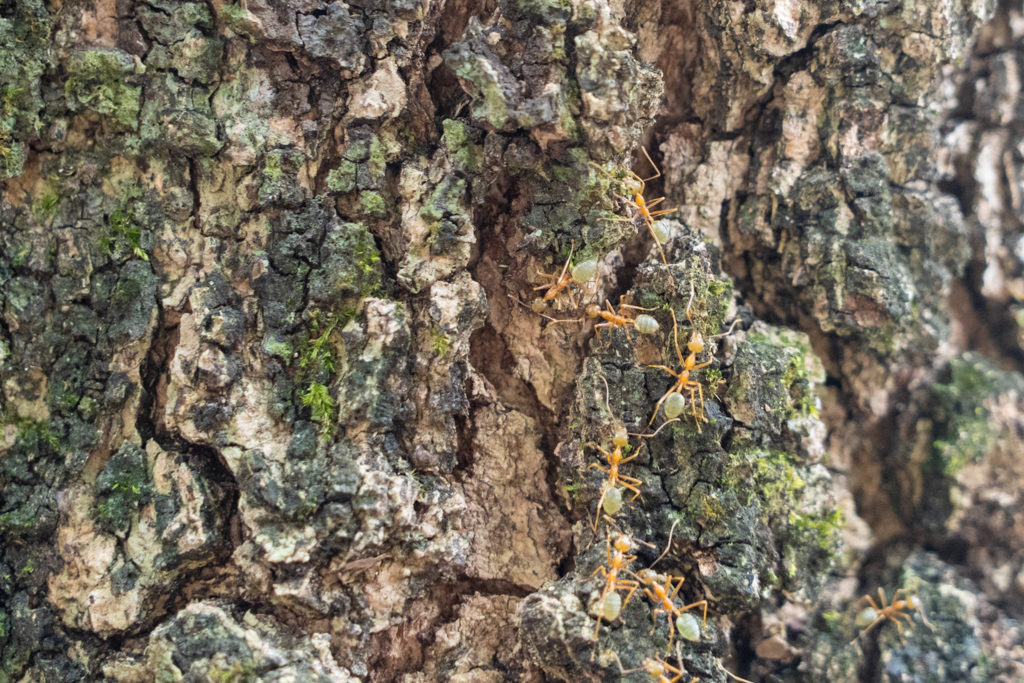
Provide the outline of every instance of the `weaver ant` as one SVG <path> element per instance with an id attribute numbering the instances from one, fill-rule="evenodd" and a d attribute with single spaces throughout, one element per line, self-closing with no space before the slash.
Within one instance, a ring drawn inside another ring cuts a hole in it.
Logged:
<path id="1" fill-rule="evenodd" d="M 700 421 L 708 422 L 706 416 L 697 412 L 697 396 L 703 413 L 704 398 L 702 385 L 698 382 L 690 379 L 690 372 L 709 366 L 714 361 L 710 359 L 702 363 L 696 363 L 697 355 L 703 352 L 705 348 L 702 335 L 694 328 L 687 345 L 689 354 L 684 358 L 678 343 L 678 326 L 674 311 L 670 309 L 673 321 L 673 339 L 675 349 L 681 368 L 678 373 L 663 365 L 650 365 L 649 367 L 666 371 L 676 379 L 675 383 L 667 390 L 659 400 L 648 424 L 652 425 L 661 407 L 671 395 L 680 395 L 685 388 L 690 394 L 693 415 L 697 424 L 698 433 L 702 433 Z M 686 312 L 692 326 L 693 324 L 689 305 Z M 666 408 L 666 415 L 671 418 L 675 415 L 669 415 Z"/>
<path id="2" fill-rule="evenodd" d="M 899 589 L 894 593 L 892 602 L 888 604 L 883 588 L 879 587 L 878 592 L 879 600 L 877 604 L 870 595 L 863 595 L 859 602 L 867 601 L 870 605 L 861 611 L 856 617 L 855 625 L 863 626 L 863 630 L 851 641 L 850 645 L 854 644 L 858 639 L 884 620 L 889 620 L 895 623 L 899 633 L 902 638 L 902 624 L 900 619 L 904 619 L 911 624 L 911 619 L 906 610 L 917 610 L 924 623 L 934 630 L 933 626 L 929 623 L 923 611 L 920 599 L 915 596 L 909 595 L 904 599 L 899 599 L 900 593 L 906 593 L 908 589 Z"/>
<path id="3" fill-rule="evenodd" d="M 566 319 L 554 320 L 555 323 L 572 322 L 584 322 L 587 318 L 604 320 L 594 326 L 599 337 L 601 328 L 618 328 L 623 330 L 631 345 L 632 339 L 629 334 L 628 328 L 631 324 L 640 334 L 652 334 L 658 330 L 660 325 L 653 316 L 642 314 L 632 318 L 627 314 L 622 313 L 622 309 L 645 311 L 657 310 L 622 303 L 620 297 L 619 312 L 617 312 L 607 299 L 603 310 L 598 304 L 589 304 L 585 310 L 586 316 L 575 319 Z"/>
<path id="4" fill-rule="evenodd" d="M 551 280 L 553 282 L 534 287 L 533 291 L 547 290 L 542 298 L 543 303 L 551 302 L 563 291 L 573 284 L 582 288 L 586 282 L 592 279 L 596 273 L 597 265 L 596 261 L 585 261 L 577 265 L 570 272 L 569 267 L 575 247 L 573 240 L 569 255 L 561 271 L 558 275 L 547 273 L 537 270 L 538 276 Z"/>
<path id="5" fill-rule="evenodd" d="M 628 437 L 625 427 L 620 426 L 613 437 L 614 450 L 610 453 L 598 445 L 593 444 L 606 458 L 609 467 L 603 467 L 597 463 L 591 463 L 587 469 L 597 469 L 607 474 L 608 478 L 602 486 L 602 494 L 598 502 L 593 529 L 596 531 L 600 518 L 601 511 L 606 497 L 611 489 L 619 485 L 635 493 L 631 500 L 636 500 L 641 494 L 639 487 L 643 482 L 639 479 L 619 474 L 619 466 L 638 457 L 638 453 L 628 457 L 624 458 L 621 449 L 628 444 Z"/>
<path id="6" fill-rule="evenodd" d="M 643 218 L 658 248 L 663 263 L 667 265 L 667 260 L 662 245 L 662 241 L 655 229 L 654 225 L 655 217 L 674 213 L 678 209 L 663 209 L 655 211 L 650 210 L 665 200 L 665 197 L 660 197 L 647 201 L 644 196 L 646 189 L 646 182 L 659 178 L 662 174 L 659 168 L 653 161 L 645 148 L 641 147 L 643 154 L 656 173 L 646 178 L 642 178 L 634 172 L 630 171 L 631 178 L 630 197 L 628 198 L 631 204 Z"/>
<path id="7" fill-rule="evenodd" d="M 679 667 L 675 667 L 657 657 L 653 658 L 646 658 L 642 664 L 642 670 L 646 671 L 652 679 L 657 679 L 659 683 L 676 683 L 680 680 L 684 673 L 681 667 L 681 659 L 677 655 L 677 661 L 680 665 Z M 697 683 L 699 678 L 695 677 L 690 680 L 690 683 Z M 668 678 L 668 674 L 675 674 L 673 678 Z"/>
<path id="8" fill-rule="evenodd" d="M 706 600 L 700 600 L 678 608 L 673 601 L 685 581 L 685 577 L 659 574 L 652 569 L 645 569 L 633 574 L 645 587 L 642 592 L 657 605 L 653 613 L 653 617 L 656 628 L 658 615 L 664 613 L 669 623 L 670 637 L 667 651 L 671 650 L 676 628 L 674 619 L 678 620 L 687 611 L 698 606 L 703 606 L 703 616 L 702 625 L 706 625 L 707 608 L 708 604 Z"/>
<path id="9" fill-rule="evenodd" d="M 681 654 L 677 644 L 676 651 L 676 658 L 678 666 L 672 666 L 666 661 L 657 656 L 653 658 L 645 658 L 639 668 L 631 669 L 626 670 L 622 668 L 621 663 L 616 655 L 620 672 L 623 675 L 644 671 L 649 675 L 651 679 L 657 679 L 659 683 L 677 683 L 683 675 Z M 697 683 L 699 678 L 695 677 L 690 680 L 690 683 Z M 676 674 L 673 678 L 667 677 L 671 674 Z"/>
<path id="10" fill-rule="evenodd" d="M 617 618 L 621 611 L 627 604 L 639 586 L 638 581 L 619 578 L 619 573 L 626 570 L 627 566 L 636 559 L 635 555 L 628 554 L 633 546 L 633 541 L 628 535 L 621 533 L 615 538 L 613 553 L 610 533 L 606 537 L 606 556 L 607 568 L 603 565 L 599 566 L 590 576 L 600 574 L 605 577 L 605 583 L 597 603 L 597 624 L 595 630 L 595 640 L 598 636 L 602 618 L 611 621 Z M 629 590 L 624 600 L 617 593 L 621 590 Z"/>

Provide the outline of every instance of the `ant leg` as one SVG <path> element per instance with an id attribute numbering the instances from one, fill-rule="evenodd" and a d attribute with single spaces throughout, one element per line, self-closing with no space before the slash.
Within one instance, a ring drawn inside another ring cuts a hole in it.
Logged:
<path id="1" fill-rule="evenodd" d="M 649 419 L 648 428 L 652 425 L 658 414 L 658 413 L 667 397 L 669 395 L 674 392 L 670 390 L 663 395 L 658 401 L 654 412 L 650 420 Z"/>
<path id="2" fill-rule="evenodd" d="M 700 605 L 703 606 L 703 618 L 702 625 L 706 627 L 706 621 L 707 611 L 708 605 L 706 600 L 701 600 L 684 606 L 680 608 L 679 612 L 683 612 L 687 611 L 692 608 Z"/>
<path id="3" fill-rule="evenodd" d="M 648 178 L 642 182 L 650 181 L 657 178 L 661 176 L 660 170 L 651 158 L 645 147 L 641 146 L 641 150 L 651 166 L 655 171 L 655 175 Z"/>
<path id="4" fill-rule="evenodd" d="M 624 589 L 628 588 L 629 590 L 626 597 L 623 601 L 621 609 L 624 609 L 640 585 L 637 581 L 628 580 L 618 581 L 618 587 Z"/>
<path id="5" fill-rule="evenodd" d="M 696 386 L 700 401 L 700 405 L 701 419 L 705 422 L 709 422 L 709 421 L 706 415 L 705 406 L 705 400 L 702 385 L 698 382 Z"/>
<path id="6" fill-rule="evenodd" d="M 621 478 L 619 483 L 622 483 L 623 487 L 634 492 L 635 494 L 631 500 L 635 500 L 637 498 L 641 496 L 641 492 L 636 485 L 632 485 L 621 481 Z M 638 482 L 637 485 L 640 485 L 644 482 Z"/>
<path id="7" fill-rule="evenodd" d="M 615 487 L 608 485 L 607 481 L 602 487 L 602 493 L 597 504 L 595 518 L 593 526 L 593 531 L 596 532 L 599 522 L 603 503 L 610 489 Z M 608 558 L 609 566 L 611 565 L 611 558 L 609 554 Z"/>
<path id="8" fill-rule="evenodd" d="M 685 577 L 676 577 L 677 583 L 675 588 L 670 595 L 670 600 L 674 600 L 678 592 L 685 581 Z M 666 589 L 670 588 L 673 578 L 669 577 L 666 584 Z"/>
<path id="9" fill-rule="evenodd" d="M 653 220 L 645 216 L 645 220 L 648 228 L 655 243 L 658 248 L 663 264 L 668 265 L 666 256 L 660 240 L 654 231 L 653 226 Z"/>
<path id="10" fill-rule="evenodd" d="M 675 310 L 670 308 L 670 312 L 673 320 L 673 336 L 674 346 L 679 360 L 680 366 L 685 367 L 685 361 L 678 343 L 678 327 L 674 311 Z"/>

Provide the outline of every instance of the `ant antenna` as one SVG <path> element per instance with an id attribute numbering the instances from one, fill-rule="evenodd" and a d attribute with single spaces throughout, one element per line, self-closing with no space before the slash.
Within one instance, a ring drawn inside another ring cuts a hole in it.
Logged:
<path id="1" fill-rule="evenodd" d="M 649 567 L 649 569 L 653 569 L 653 567 L 671 550 L 672 539 L 675 527 L 679 522 L 678 517 L 673 523 L 670 532 L 667 544 L 665 549 L 662 553 Z"/>
<path id="2" fill-rule="evenodd" d="M 686 314 L 687 318 L 691 320 L 691 324 L 692 326 L 691 311 L 691 307 L 695 297 L 695 290 L 694 285 L 691 279 L 690 286 L 690 297 L 686 309 Z"/>
<path id="3" fill-rule="evenodd" d="M 642 433 L 628 433 L 629 436 L 635 436 L 643 438 L 651 438 L 655 436 L 663 429 L 668 425 L 674 422 L 680 421 L 680 418 L 673 418 L 665 422 L 654 432 L 650 434 Z"/>
<path id="4" fill-rule="evenodd" d="M 733 329 L 740 320 L 737 316 L 732 323 L 726 331 L 708 337 L 708 339 L 717 339 L 722 337 L 727 336 L 731 333 Z"/>

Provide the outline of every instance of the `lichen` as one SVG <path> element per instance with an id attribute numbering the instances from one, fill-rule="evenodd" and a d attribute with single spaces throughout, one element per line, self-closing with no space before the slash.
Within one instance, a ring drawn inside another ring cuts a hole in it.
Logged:
<path id="1" fill-rule="evenodd" d="M 72 110 L 78 111 L 87 109 L 108 116 L 125 128 L 137 128 L 141 102 L 142 87 L 132 84 L 132 77 L 136 72 L 135 60 L 128 53 L 115 49 L 93 49 L 74 53 L 67 63 L 68 74 L 64 87 L 65 95 Z"/>
<path id="2" fill-rule="evenodd" d="M 937 383 L 932 386 L 938 409 L 933 422 L 933 445 L 931 456 L 925 465 L 949 477 L 955 477 L 965 465 L 979 462 L 1003 435 L 991 428 L 989 402 L 996 394 L 1015 388 L 1014 378 L 981 358 L 967 356 L 953 359 L 950 363 L 950 381 Z"/>
<path id="3" fill-rule="evenodd" d="M 51 22 L 45 4 L 40 0 L 28 0 L 14 4 L 0 19 L 0 181 L 21 174 L 28 153 L 27 142 L 37 136 L 41 125 L 39 114 L 43 107 L 42 90 L 42 78 L 49 62 L 46 50 L 50 36 Z"/>

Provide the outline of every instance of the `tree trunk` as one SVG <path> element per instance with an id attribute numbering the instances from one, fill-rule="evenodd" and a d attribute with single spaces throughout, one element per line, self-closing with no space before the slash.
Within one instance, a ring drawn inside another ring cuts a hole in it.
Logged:
<path id="1" fill-rule="evenodd" d="M 0 0 L 0 598 L 0 681 L 151 680 L 616 681 L 626 669 L 672 681 L 1020 681 L 1024 676 L 1019 622 L 1024 616 L 1024 196 L 1024 14 L 1012 2 L 620 0 L 250 0 L 237 2 Z"/>

